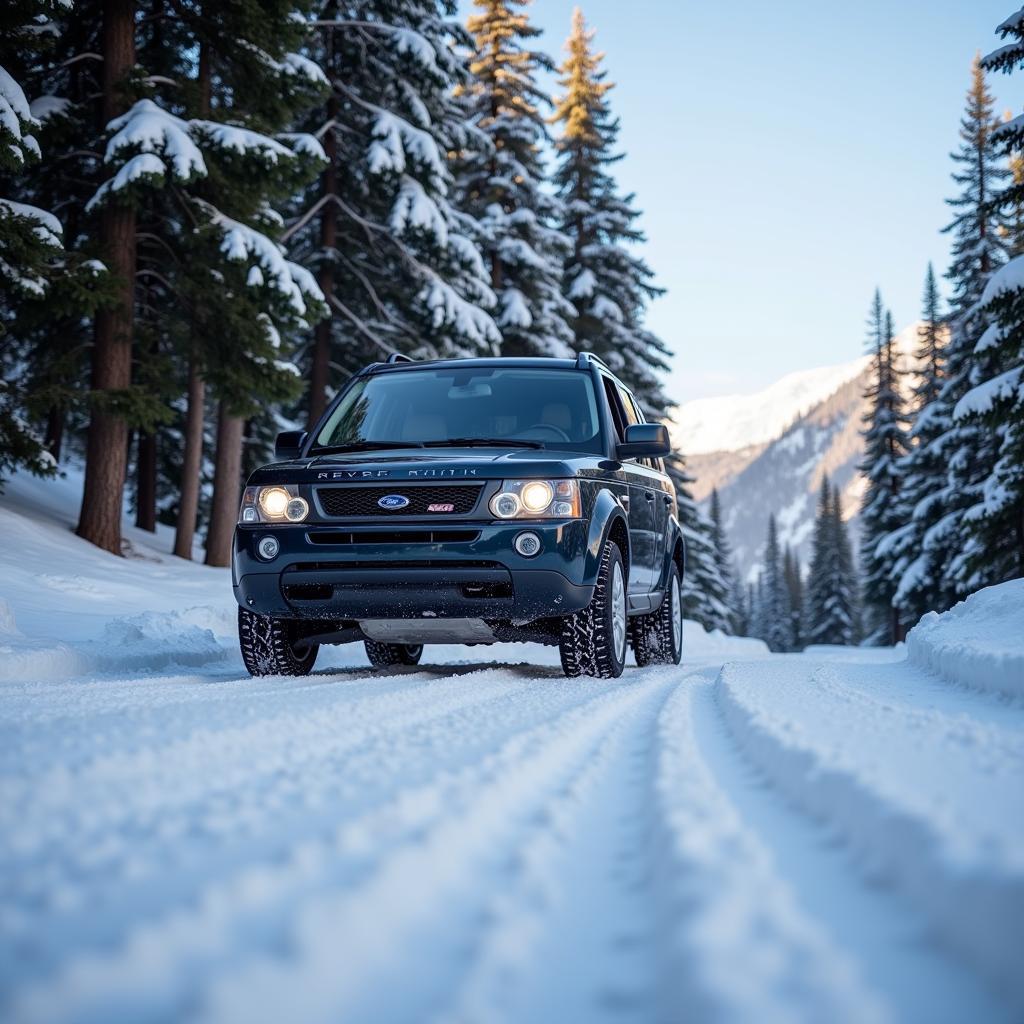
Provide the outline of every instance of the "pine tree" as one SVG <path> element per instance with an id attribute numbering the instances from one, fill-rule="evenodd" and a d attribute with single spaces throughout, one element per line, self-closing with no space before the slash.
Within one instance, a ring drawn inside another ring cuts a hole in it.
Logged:
<path id="1" fill-rule="evenodd" d="M 865 451 L 861 469 L 867 479 L 861 507 L 861 542 L 864 604 L 867 617 L 868 643 L 897 643 L 901 638 L 900 612 L 893 604 L 896 588 L 891 576 L 890 557 L 886 543 L 901 521 L 901 492 L 900 461 L 905 451 L 905 437 L 902 419 L 902 400 L 898 382 L 891 312 L 883 312 L 880 293 L 876 289 L 869 318 L 869 345 L 872 351 L 872 380 L 865 394 L 870 409 L 865 420 Z"/>
<path id="2" fill-rule="evenodd" d="M 946 330 L 940 308 L 940 299 L 933 269 L 930 263 L 927 269 L 915 361 L 918 377 L 912 390 L 910 411 L 914 419 L 907 435 L 907 448 L 899 463 L 899 471 L 903 486 L 900 503 L 902 521 L 879 547 L 880 554 L 891 561 L 890 578 L 896 585 L 893 601 L 905 612 L 908 625 L 915 623 L 926 611 L 948 606 L 948 588 L 942 580 L 942 567 L 935 558 L 936 552 L 926 545 L 926 524 L 934 520 L 934 506 L 945 484 L 947 466 L 938 457 L 936 442 L 941 432 L 941 422 L 934 416 L 935 406 L 944 382 Z"/>
<path id="3" fill-rule="evenodd" d="M 732 553 L 724 528 L 719 493 L 714 487 L 710 499 L 709 513 L 711 529 L 710 537 L 714 553 L 717 573 L 725 588 L 725 604 L 729 607 L 730 613 L 729 632 L 739 633 L 738 622 L 738 611 L 735 599 L 736 591 L 734 584 L 734 568 L 732 562 Z M 742 599 L 743 593 L 742 588 L 738 593 Z"/>
<path id="4" fill-rule="evenodd" d="M 784 573 L 783 557 L 779 543 L 775 516 L 770 514 L 762 568 L 759 581 L 760 596 L 759 601 L 760 635 L 772 651 L 781 652 L 790 650 L 791 634 L 790 609 Z"/>
<path id="5" fill-rule="evenodd" d="M 851 645 L 858 639 L 856 596 L 857 589 L 849 540 L 843 520 L 838 489 L 833 489 L 828 478 L 823 476 L 816 512 L 811 561 L 804 600 L 803 631 L 805 643 Z"/>
<path id="6" fill-rule="evenodd" d="M 593 50 L 594 31 L 588 31 L 580 8 L 576 8 L 559 81 L 564 93 L 557 101 L 552 121 L 562 127 L 556 146 L 560 161 L 553 179 L 564 205 L 563 231 L 572 239 L 573 251 L 565 266 L 564 289 L 578 311 L 571 319 L 576 350 L 593 350 L 629 385 L 647 411 L 656 416 L 664 416 L 668 403 L 661 384 L 671 355 L 665 345 L 643 326 L 646 304 L 664 291 L 653 284 L 653 273 L 632 248 L 645 237 L 636 224 L 639 215 L 632 195 L 620 196 L 611 168 L 623 156 L 616 152 L 619 123 L 608 107 L 607 94 L 613 87 L 600 65 L 604 55 Z"/>
<path id="7" fill-rule="evenodd" d="M 999 190 L 1008 173 L 999 160 L 994 141 L 998 122 L 994 112 L 994 101 L 986 85 L 982 63 L 975 58 L 965 112 L 960 125 L 961 145 L 952 156 L 958 194 L 947 201 L 955 215 L 945 230 L 952 235 L 952 260 L 946 276 L 953 286 L 948 317 L 949 337 L 944 352 L 944 376 L 937 396 L 918 412 L 917 423 L 925 425 L 933 439 L 928 442 L 927 458 L 946 469 L 945 478 L 913 511 L 916 533 L 922 540 L 931 609 L 942 611 L 985 582 L 986 577 L 969 564 L 976 528 L 964 519 L 966 511 L 980 502 L 986 479 L 992 474 L 995 458 L 992 436 L 977 419 L 954 419 L 954 409 L 970 388 L 975 349 L 987 325 L 979 302 L 991 274 L 1005 262 L 1006 235 L 996 202 Z M 907 581 L 908 592 L 916 578 L 911 575 Z"/>
<path id="8" fill-rule="evenodd" d="M 6 299 L 0 313 L 0 424 L 0 486 L 5 470 L 23 467 L 38 475 L 51 475 L 56 469 L 55 460 L 28 419 L 29 396 L 24 351 L 8 335 L 15 327 L 25 303 L 47 299 L 54 281 L 67 268 L 63 255 L 63 226 L 49 210 L 21 200 L 42 153 L 36 136 L 42 124 L 34 114 L 22 84 L 40 66 L 43 48 L 55 27 L 51 19 L 51 4 L 42 0 L 8 4 L 0 14 L 0 32 L 6 45 L 0 68 L 0 282 Z"/>
<path id="9" fill-rule="evenodd" d="M 450 153 L 470 154 L 486 148 L 487 140 L 473 129 L 454 89 L 468 85 L 468 71 L 457 51 L 469 38 L 451 20 L 456 5 L 448 0 L 363 0 L 350 4 L 322 0 L 308 52 L 325 70 L 331 85 L 323 101 L 303 121 L 303 127 L 322 141 L 328 163 L 317 183 L 301 195 L 287 229 L 292 256 L 316 275 L 332 315 L 317 326 L 306 362 L 310 371 L 308 422 L 317 420 L 337 386 L 360 366 L 396 351 L 422 357 L 487 355 L 495 353 L 501 338 L 490 314 L 496 301 L 480 251 L 481 226 L 458 205 Z"/>
<path id="10" fill-rule="evenodd" d="M 962 519 L 967 536 L 962 557 L 963 573 L 970 588 L 1024 576 L 1024 256 L 1019 255 L 1020 235 L 1012 230 L 1020 221 L 1011 219 L 1007 242 L 1013 258 L 991 276 L 981 296 L 978 319 L 989 324 L 975 345 L 967 379 L 969 388 L 953 409 L 953 423 L 973 439 L 985 438 L 984 450 L 989 458 Z M 1024 183 L 1021 179 L 1019 161 L 1024 145 L 1024 117 L 1010 120 L 993 132 L 995 148 L 1018 162 L 1016 172 L 997 198 L 1000 208 L 1012 216 L 1024 203 Z M 1024 12 L 1016 12 L 996 29 L 1007 42 L 982 62 L 986 68 L 1010 73 L 1024 66 Z M 977 442 L 970 449 L 972 456 L 979 453 Z"/>
<path id="11" fill-rule="evenodd" d="M 540 34 L 522 10 L 529 0 L 474 0 L 475 12 L 467 22 L 475 44 L 470 64 L 471 79 L 459 90 L 472 125 L 486 139 L 487 149 L 463 152 L 459 174 L 460 205 L 481 227 L 492 287 L 498 301 L 496 317 L 502 338 L 503 355 L 569 356 L 573 351 L 574 336 L 568 321 L 576 311 L 562 293 L 563 264 L 571 249 L 570 241 L 557 227 L 564 219 L 562 204 L 545 189 L 544 148 L 550 141 L 542 109 L 551 104 L 537 80 L 538 73 L 553 68 L 550 58 L 529 45 Z"/>
<path id="12" fill-rule="evenodd" d="M 689 489 L 692 479 L 685 470 L 685 459 L 676 453 L 665 460 L 666 470 L 676 489 L 677 512 L 685 543 L 685 569 L 682 588 L 683 615 L 700 623 L 707 630 L 720 629 L 727 633 L 730 629 L 730 612 L 727 588 L 718 571 L 710 521 L 700 512 Z"/>

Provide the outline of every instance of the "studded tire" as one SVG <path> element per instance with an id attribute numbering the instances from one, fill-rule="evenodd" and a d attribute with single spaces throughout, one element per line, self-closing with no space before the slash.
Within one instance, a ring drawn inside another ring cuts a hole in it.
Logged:
<path id="1" fill-rule="evenodd" d="M 395 644 L 370 640 L 365 640 L 364 644 L 367 656 L 372 666 L 379 668 L 391 667 L 400 665 L 411 666 L 419 664 L 423 651 L 423 645 Z"/>
<path id="2" fill-rule="evenodd" d="M 610 539 L 604 546 L 593 597 L 587 607 L 563 619 L 559 647 L 563 671 L 567 677 L 591 676 L 598 678 L 618 678 L 622 673 L 625 662 L 627 625 L 623 619 L 621 639 L 616 644 L 613 597 L 617 573 L 621 592 L 619 596 L 623 618 L 626 613 L 626 572 L 619 547 Z"/>
<path id="3" fill-rule="evenodd" d="M 281 619 L 258 614 L 239 608 L 238 615 L 238 629 L 240 649 L 245 667 L 251 676 L 285 675 L 290 676 L 308 675 L 316 660 L 319 644 L 302 642 L 298 632 L 298 624 L 295 620 Z"/>
<path id="4" fill-rule="evenodd" d="M 661 605 L 656 611 L 646 615 L 638 616 L 630 620 L 630 643 L 638 666 L 670 664 L 680 664 L 682 650 L 681 583 L 678 566 L 673 564 L 671 573 Z"/>

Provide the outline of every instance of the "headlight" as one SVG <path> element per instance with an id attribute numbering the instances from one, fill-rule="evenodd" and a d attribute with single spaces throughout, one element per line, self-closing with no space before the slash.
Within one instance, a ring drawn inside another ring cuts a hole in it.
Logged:
<path id="1" fill-rule="evenodd" d="M 308 501 L 300 496 L 296 485 L 273 485 L 262 487 L 246 487 L 242 497 L 238 521 L 244 524 L 267 523 L 298 523 L 304 521 L 308 515 L 309 509 Z"/>
<path id="2" fill-rule="evenodd" d="M 503 482 L 501 489 L 490 501 L 490 510 L 495 517 L 500 519 L 559 518 L 577 518 L 581 516 L 579 489 L 576 480 L 511 480 Z"/>

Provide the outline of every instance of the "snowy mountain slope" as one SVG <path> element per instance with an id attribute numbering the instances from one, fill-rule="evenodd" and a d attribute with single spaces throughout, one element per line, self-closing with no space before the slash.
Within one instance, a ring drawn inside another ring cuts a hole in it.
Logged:
<path id="1" fill-rule="evenodd" d="M 697 399 L 684 403 L 676 410 L 670 427 L 674 442 L 687 456 L 754 449 L 777 438 L 796 420 L 831 396 L 844 384 L 861 375 L 869 364 L 869 357 L 864 356 L 848 362 L 789 373 L 759 392 Z M 896 350 L 905 355 L 912 353 L 917 345 L 917 322 L 900 330 L 895 339 Z"/>
<path id="2" fill-rule="evenodd" d="M 868 359 L 819 371 L 809 371 L 811 378 L 830 383 L 852 370 L 856 371 L 805 411 L 789 419 L 786 426 L 768 441 L 734 451 L 707 452 L 687 458 L 688 469 L 695 478 L 694 494 L 698 501 L 706 501 L 713 486 L 720 492 L 729 537 L 741 575 L 748 580 L 756 577 L 770 513 L 777 516 L 782 544 L 791 544 L 805 565 L 809 559 L 814 513 L 822 475 L 827 473 L 842 489 L 845 511 L 855 542 L 858 504 L 864 483 L 857 468 L 864 452 L 860 432 L 867 407 L 862 396 L 871 376 Z M 905 368 L 912 367 L 911 355 L 916 344 L 916 323 L 899 333 L 896 343 Z M 782 410 L 798 407 L 784 402 L 770 413 L 778 419 Z M 748 396 L 754 408 L 771 389 L 758 396 Z M 792 395 L 786 389 L 778 388 L 777 395 Z"/>
<path id="3" fill-rule="evenodd" d="M 672 433 L 676 443 L 686 455 L 742 450 L 766 443 L 777 437 L 795 420 L 835 392 L 841 385 L 858 376 L 867 364 L 867 356 L 842 364 L 795 372 L 787 375 L 760 392 L 698 399 L 682 404 L 673 418 Z"/>
<path id="4" fill-rule="evenodd" d="M 428 648 L 423 666 L 390 672 L 370 671 L 360 647 L 335 648 L 311 677 L 248 679 L 235 649 L 228 573 L 174 560 L 168 536 L 131 536 L 138 557 L 123 561 L 86 546 L 69 531 L 74 485 L 16 480 L 0 502 L 0 526 L 19 541 L 0 550 L 0 593 L 8 642 L 79 650 L 106 636 L 104 662 L 60 663 L 24 658 L 17 676 L 0 682 L 0 1019 L 18 1022 L 191 1020 L 213 1022 L 453 1021 L 734 1022 L 1015 1021 L 1024 1003 L 1024 983 L 1004 966 L 1024 939 L 1018 901 L 1024 870 L 1024 705 L 941 680 L 893 651 L 832 648 L 801 656 L 768 656 L 762 645 L 687 629 L 685 662 L 678 668 L 628 669 L 620 681 L 565 680 L 550 647 Z M 965 665 L 986 621 L 1008 592 L 971 606 L 972 625 L 943 615 L 930 635 L 958 644 Z M 211 657 L 181 667 L 177 657 L 194 653 L 188 626 L 205 631 Z M 118 624 L 141 618 L 152 626 L 135 634 Z M 959 911 L 966 926 L 952 936 L 948 921 Z M 927 874 L 927 885 L 907 875 L 910 862 Z"/>

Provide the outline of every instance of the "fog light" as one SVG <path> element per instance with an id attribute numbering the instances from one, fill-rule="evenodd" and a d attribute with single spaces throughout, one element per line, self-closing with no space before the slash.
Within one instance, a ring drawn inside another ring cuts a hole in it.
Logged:
<path id="1" fill-rule="evenodd" d="M 267 536 L 260 539 L 257 546 L 257 550 L 260 557 L 265 560 L 270 561 L 276 557 L 279 551 L 279 542 L 274 536 Z"/>
<path id="2" fill-rule="evenodd" d="M 308 504 L 304 498 L 296 497 L 291 499 L 287 505 L 285 512 L 286 518 L 292 522 L 300 522 L 306 518 L 309 508 Z"/>
<path id="3" fill-rule="evenodd" d="M 530 532 L 523 532 L 516 536 L 514 543 L 515 550 L 521 555 L 528 558 L 536 555 L 541 550 L 541 542 L 540 538 L 536 533 Z"/>

